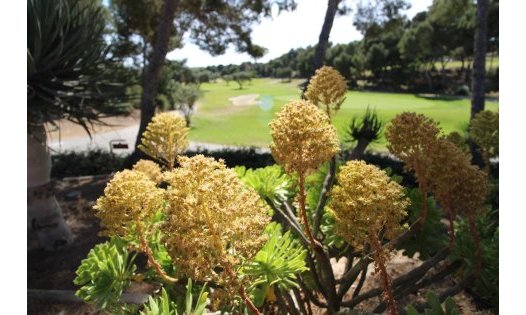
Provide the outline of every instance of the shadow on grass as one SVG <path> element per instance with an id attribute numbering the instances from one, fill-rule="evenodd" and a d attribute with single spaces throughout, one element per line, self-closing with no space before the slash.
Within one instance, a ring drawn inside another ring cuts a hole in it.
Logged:
<path id="1" fill-rule="evenodd" d="M 421 93 L 419 94 L 415 94 L 416 97 L 431 100 L 450 101 L 455 101 L 459 100 L 470 99 L 470 97 L 468 96 L 457 96 L 453 95 L 437 94 L 425 93 Z"/>
<path id="2" fill-rule="evenodd" d="M 418 93 L 420 94 L 415 94 L 416 97 L 431 100 L 449 101 L 466 100 L 471 100 L 471 96 L 462 96 L 452 95 L 442 94 L 422 93 Z M 490 96 L 486 95 L 485 97 L 486 101 L 498 102 L 499 98 L 494 96 Z"/>

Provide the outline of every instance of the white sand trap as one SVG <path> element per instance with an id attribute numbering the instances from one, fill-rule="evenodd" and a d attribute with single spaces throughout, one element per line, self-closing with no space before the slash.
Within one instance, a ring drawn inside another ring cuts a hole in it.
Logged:
<path id="1" fill-rule="evenodd" d="M 245 94 L 247 95 L 242 95 L 230 98 L 229 99 L 233 106 L 246 106 L 259 105 L 260 101 L 258 101 L 259 95 L 260 94 Z"/>

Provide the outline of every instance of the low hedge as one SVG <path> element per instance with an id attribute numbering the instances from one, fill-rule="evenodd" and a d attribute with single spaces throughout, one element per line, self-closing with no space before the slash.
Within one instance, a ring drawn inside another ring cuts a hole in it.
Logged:
<path id="1" fill-rule="evenodd" d="M 123 155 L 116 155 L 104 150 L 94 150 L 81 153 L 73 152 L 69 152 L 52 156 L 52 178 L 58 179 L 66 177 L 107 174 L 120 170 L 124 168 L 124 163 L 129 156 Z M 228 148 L 220 150 L 209 150 L 203 149 L 188 151 L 184 155 L 193 156 L 200 154 L 218 159 L 223 159 L 228 167 L 243 166 L 247 168 L 260 168 L 274 164 L 275 162 L 270 152 L 258 152 L 257 148 L 249 147 L 241 148 Z M 404 171 L 402 162 L 393 158 L 387 154 L 381 153 L 373 153 L 369 152 L 364 154 L 362 159 L 368 163 L 376 165 L 382 169 L 390 168 L 394 174 L 402 176 L 402 184 L 407 187 L 416 187 L 417 185 L 413 175 Z M 498 163 L 492 164 L 492 175 L 498 177 Z"/>

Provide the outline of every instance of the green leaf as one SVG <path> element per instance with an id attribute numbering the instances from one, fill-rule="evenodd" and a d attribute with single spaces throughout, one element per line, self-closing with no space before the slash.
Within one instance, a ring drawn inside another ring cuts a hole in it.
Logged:
<path id="1" fill-rule="evenodd" d="M 299 286 L 296 281 L 296 275 L 300 274 L 309 269 L 305 266 L 306 251 L 299 242 L 293 238 L 290 232 L 282 233 L 281 227 L 277 222 L 272 222 L 266 227 L 265 232 L 268 236 L 268 240 L 252 261 L 242 268 L 241 273 L 250 276 L 254 279 L 251 284 L 249 291 L 254 297 L 254 301 L 257 307 L 262 306 L 269 291 L 275 287 L 286 290 Z"/>
<path id="2" fill-rule="evenodd" d="M 449 297 L 445 300 L 445 304 L 446 314 L 449 315 L 455 315 L 460 314 L 460 312 L 456 304 L 453 299 L 454 298 Z"/>
<path id="3" fill-rule="evenodd" d="M 75 294 L 89 303 L 94 303 L 98 308 L 115 312 L 121 310 L 123 305 L 119 300 L 124 290 L 128 287 L 133 276 L 136 268 L 133 263 L 135 256 L 130 257 L 125 244 L 122 240 L 114 238 L 109 241 L 95 246 L 88 254 L 87 258 L 82 261 L 76 272 L 77 277 L 73 280 L 74 284 L 81 286 Z"/>
<path id="4" fill-rule="evenodd" d="M 186 290 L 186 294 L 185 303 L 186 307 L 185 314 L 191 314 L 192 304 L 193 301 L 191 300 L 193 299 L 192 292 L 192 282 L 190 278 L 189 278 L 187 283 Z"/>
<path id="5" fill-rule="evenodd" d="M 408 305 L 405 310 L 406 310 L 407 314 L 408 315 L 420 315 L 420 314 L 412 305 Z"/>
<path id="6" fill-rule="evenodd" d="M 444 315 L 444 313 L 442 309 L 441 304 L 437 295 L 430 291 L 429 291 L 426 296 L 427 297 L 428 305 L 429 303 L 433 311 L 433 314 L 438 315 Z"/>

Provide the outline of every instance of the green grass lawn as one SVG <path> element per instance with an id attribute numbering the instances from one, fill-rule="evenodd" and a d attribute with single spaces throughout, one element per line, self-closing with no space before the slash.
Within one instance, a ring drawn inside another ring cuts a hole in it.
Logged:
<path id="1" fill-rule="evenodd" d="M 255 79 L 239 91 L 238 85 L 231 81 L 228 86 L 223 82 L 201 84 L 204 95 L 199 101 L 198 109 L 192 120 L 193 128 L 190 133 L 190 140 L 211 143 L 248 146 L 268 146 L 271 140 L 268 124 L 284 104 L 292 99 L 300 99 L 300 89 L 296 86 L 303 80 L 294 80 L 288 83 L 283 83 L 277 79 Z M 368 106 L 375 108 L 381 120 L 387 122 L 397 114 L 404 111 L 412 111 L 424 114 L 438 121 L 446 133 L 454 130 L 462 132 L 467 128 L 470 110 L 470 99 L 430 99 L 411 94 L 382 93 L 374 92 L 359 92 L 349 91 L 341 109 L 334 117 L 334 123 L 342 137 L 349 123 L 354 116 L 362 116 Z M 228 98 L 247 94 L 259 94 L 260 98 L 264 100 L 264 105 L 233 106 Z M 378 151 L 385 151 L 385 139 L 378 143 L 371 148 Z M 498 102 L 486 102 L 486 108 L 492 110 L 498 110 Z"/>

